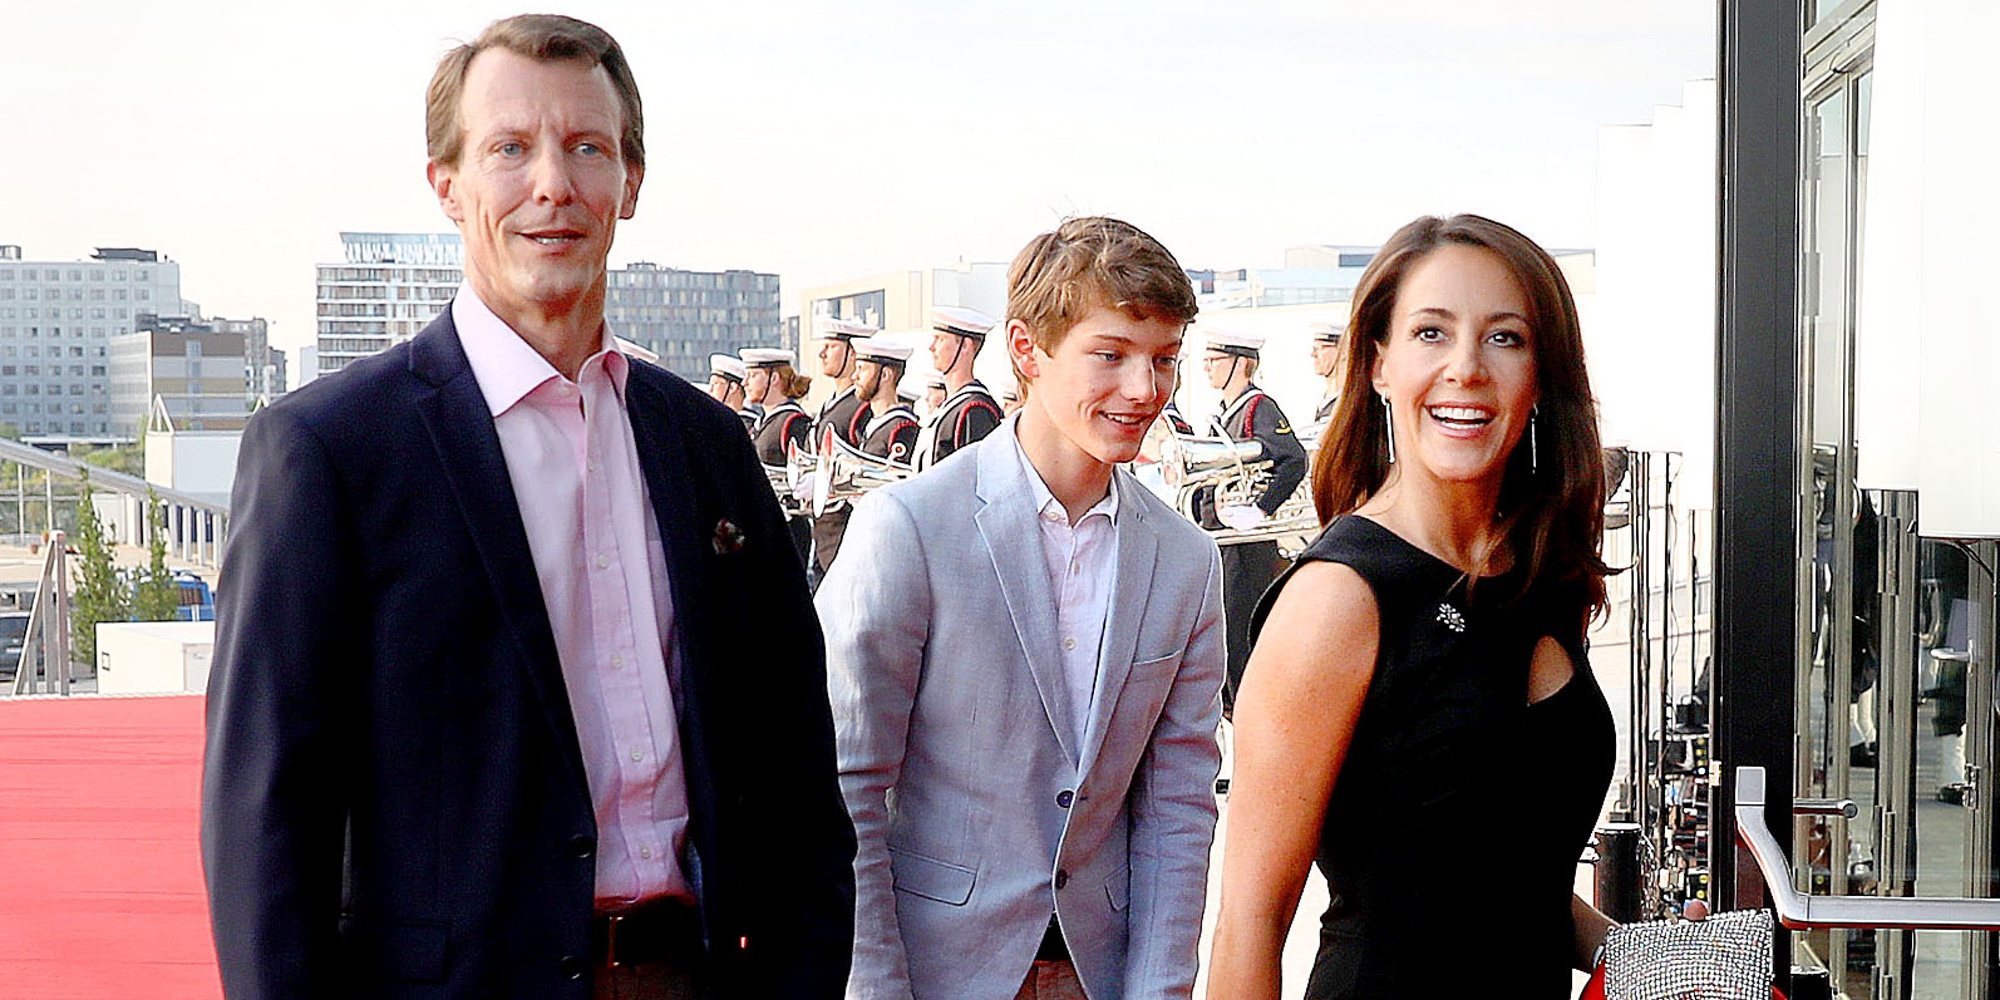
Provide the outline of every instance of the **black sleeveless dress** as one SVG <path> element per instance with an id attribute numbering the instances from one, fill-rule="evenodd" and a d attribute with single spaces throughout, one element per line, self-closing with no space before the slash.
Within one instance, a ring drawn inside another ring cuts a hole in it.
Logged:
<path id="1" fill-rule="evenodd" d="M 1462 572 L 1365 517 L 1336 518 L 1298 558 L 1347 564 L 1370 585 L 1379 608 L 1381 633 L 1376 669 L 1329 804 L 1317 860 L 1332 892 L 1307 999 L 1486 996 L 1567 998 L 1572 991 L 1573 929 L 1570 902 L 1578 861 L 1598 818 L 1614 765 L 1616 732 L 1608 704 L 1589 671 L 1584 642 L 1585 605 L 1578 589 L 1552 587 L 1522 596 L 1506 577 L 1484 580 L 1469 595 Z M 1573 679 L 1545 700 L 1526 703 L 1532 651 L 1543 635 L 1557 639 L 1575 663 Z M 1296 566 L 1270 588 L 1252 621 L 1256 631 Z"/>

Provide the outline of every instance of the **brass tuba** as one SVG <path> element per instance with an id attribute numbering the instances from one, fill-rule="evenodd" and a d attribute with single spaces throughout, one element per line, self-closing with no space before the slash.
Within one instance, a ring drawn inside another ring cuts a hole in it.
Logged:
<path id="1" fill-rule="evenodd" d="M 1313 534 L 1319 527 L 1306 481 L 1266 522 L 1248 530 L 1204 525 L 1202 506 L 1215 510 L 1234 505 L 1254 505 L 1268 481 L 1272 462 L 1265 456 L 1262 444 L 1254 440 L 1236 441 L 1225 436 L 1186 436 L 1174 434 L 1161 445 L 1160 469 L 1166 484 L 1174 490 L 1176 509 L 1209 532 L 1218 545 L 1296 538 Z M 1204 494 L 1211 498 L 1205 506 Z"/>
<path id="2" fill-rule="evenodd" d="M 915 467 L 863 451 L 829 432 L 822 443 L 822 449 L 816 464 L 808 473 L 817 479 L 813 493 L 815 514 L 835 503 L 857 499 L 880 487 L 904 480 L 915 474 Z"/>

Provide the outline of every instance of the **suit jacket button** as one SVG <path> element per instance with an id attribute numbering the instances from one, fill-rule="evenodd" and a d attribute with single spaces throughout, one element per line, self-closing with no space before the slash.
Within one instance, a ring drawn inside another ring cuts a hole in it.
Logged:
<path id="1" fill-rule="evenodd" d="M 564 977 L 570 980 L 578 980 L 582 979 L 586 970 L 584 961 L 576 956 L 565 956 L 559 960 L 559 970 Z"/>
<path id="2" fill-rule="evenodd" d="M 588 860 L 594 856 L 594 839 L 585 835 L 579 835 L 572 838 L 568 843 L 573 857 L 579 860 Z"/>
<path id="3" fill-rule="evenodd" d="M 1055 874 L 1054 881 L 1054 888 L 1061 891 L 1066 885 L 1069 880 L 1069 873 L 1064 869 L 1058 869 Z"/>
<path id="4" fill-rule="evenodd" d="M 1072 804 L 1074 797 L 1073 791 L 1069 789 L 1063 789 L 1055 796 L 1055 801 L 1058 806 L 1065 809 L 1069 808 Z"/>

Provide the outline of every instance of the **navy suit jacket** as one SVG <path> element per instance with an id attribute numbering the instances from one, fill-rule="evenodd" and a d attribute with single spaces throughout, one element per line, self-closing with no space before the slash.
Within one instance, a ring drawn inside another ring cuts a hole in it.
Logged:
<path id="1" fill-rule="evenodd" d="M 554 640 L 497 434 L 447 311 L 415 339 L 288 395 L 251 418 L 241 446 L 208 703 L 201 842 L 222 981 L 231 1000 L 332 997 L 588 998 L 596 826 Z M 628 414 L 668 563 L 680 673 L 673 680 L 690 803 L 688 871 L 695 884 L 718 997 L 839 997 L 848 972 L 852 937 L 854 838 L 837 783 L 821 633 L 782 515 L 737 417 L 675 375 L 634 360 L 627 386 Z"/>

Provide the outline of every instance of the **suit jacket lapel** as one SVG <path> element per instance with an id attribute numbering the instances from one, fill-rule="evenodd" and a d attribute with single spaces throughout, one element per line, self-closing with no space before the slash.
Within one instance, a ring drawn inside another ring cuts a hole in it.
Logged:
<path id="1" fill-rule="evenodd" d="M 494 425 L 447 310 L 411 343 L 410 369 L 435 388 L 417 399 L 417 408 L 481 561 L 507 627 L 512 632 L 546 720 L 580 794 L 588 800 L 588 785 L 556 647 L 524 527 Z"/>
<path id="2" fill-rule="evenodd" d="M 1117 535 L 1117 564 L 1099 662 L 1096 689 L 1086 730 L 1081 772 L 1087 774 L 1102 748 L 1137 649 L 1139 634 L 1152 584 L 1158 545 L 1158 535 L 1146 521 L 1145 510 L 1133 493 L 1144 488 L 1123 473 L 1114 473 L 1116 488 L 1122 491 L 1115 528 Z"/>
<path id="3" fill-rule="evenodd" d="M 980 463 L 977 492 L 984 505 L 973 515 L 995 569 L 1003 597 L 1050 724 L 1063 751 L 1073 766 L 1081 759 L 1074 735 L 1072 711 L 1057 645 L 1056 599 L 1050 589 L 1031 492 L 1010 437 L 1014 433 L 1011 419 L 980 443 L 977 458 Z"/>
<path id="4" fill-rule="evenodd" d="M 627 383 L 627 409 L 642 472 L 659 529 L 666 564 L 678 651 L 669 667 L 675 671 L 673 689 L 677 713 L 686 716 L 684 709 L 691 666 L 707 661 L 697 649 L 701 625 L 709 620 L 704 604 L 707 595 L 702 583 L 703 557 L 700 546 L 713 532 L 701 530 L 695 489 L 708 479 L 692 474 L 683 435 L 668 433 L 668 402 L 649 372 L 634 362 Z"/>

